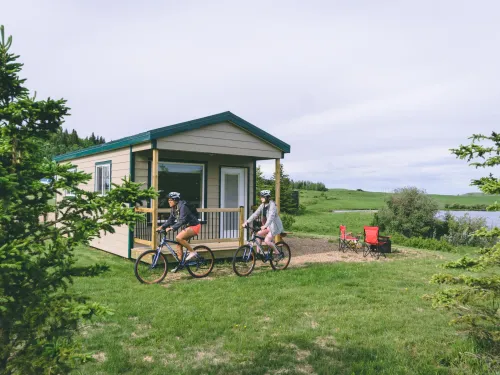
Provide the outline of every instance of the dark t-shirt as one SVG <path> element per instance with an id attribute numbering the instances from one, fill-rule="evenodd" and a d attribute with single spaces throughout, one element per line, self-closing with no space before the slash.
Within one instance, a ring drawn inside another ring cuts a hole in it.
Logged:
<path id="1" fill-rule="evenodd" d="M 178 229 L 184 225 L 191 226 L 196 226 L 200 223 L 198 219 L 190 210 L 185 201 L 179 201 L 176 207 L 172 210 L 168 220 L 162 225 L 162 228 L 166 228 L 170 226 L 174 230 Z"/>
<path id="2" fill-rule="evenodd" d="M 269 207 L 268 205 L 264 205 L 262 216 L 262 225 L 265 225 L 267 221 L 267 214 Z"/>

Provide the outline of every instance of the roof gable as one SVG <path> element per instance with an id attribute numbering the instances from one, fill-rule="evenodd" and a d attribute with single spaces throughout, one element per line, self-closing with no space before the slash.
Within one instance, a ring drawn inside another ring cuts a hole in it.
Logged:
<path id="1" fill-rule="evenodd" d="M 164 127 L 153 130 L 99 145 L 57 156 L 53 159 L 56 161 L 63 161 L 99 153 L 108 151 L 150 141 L 180 133 L 201 128 L 223 122 L 229 122 L 245 130 L 255 136 L 269 143 L 275 147 L 286 153 L 290 153 L 290 145 L 282 141 L 250 123 L 228 111 L 218 114 L 169 126 Z"/>

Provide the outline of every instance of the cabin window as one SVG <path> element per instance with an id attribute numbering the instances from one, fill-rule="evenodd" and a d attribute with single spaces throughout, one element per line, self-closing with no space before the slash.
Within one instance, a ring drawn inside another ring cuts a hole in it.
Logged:
<path id="1" fill-rule="evenodd" d="M 70 191 L 66 190 L 64 191 L 65 195 L 65 196 L 74 197 L 75 195 L 74 191 Z M 76 172 L 77 170 L 76 166 L 75 168 L 68 169 L 69 172 Z"/>
<path id="2" fill-rule="evenodd" d="M 106 195 L 110 191 L 111 185 L 111 161 L 96 163 L 95 172 L 95 191 L 102 195 Z"/>
<path id="3" fill-rule="evenodd" d="M 203 208 L 205 203 L 204 195 L 205 183 L 205 164 L 170 162 L 159 162 L 158 181 L 160 193 L 159 200 L 159 208 L 170 208 L 168 204 L 168 194 L 173 191 L 181 193 L 181 199 L 189 202 L 193 204 L 198 208 Z"/>

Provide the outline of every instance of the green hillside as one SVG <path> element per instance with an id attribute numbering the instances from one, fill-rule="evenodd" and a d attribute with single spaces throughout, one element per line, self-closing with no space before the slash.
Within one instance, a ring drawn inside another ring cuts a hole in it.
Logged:
<path id="1" fill-rule="evenodd" d="M 357 191 L 342 189 L 331 189 L 327 192 L 305 191 L 300 191 L 300 203 L 306 205 L 309 210 L 320 212 L 335 210 L 378 209 L 385 205 L 385 200 L 391 193 Z M 439 202 L 441 209 L 444 209 L 446 204 L 479 205 L 483 204 L 487 205 L 491 204 L 500 199 L 500 196 L 494 196 L 478 194 L 452 195 L 439 195 L 431 194 L 431 196 Z"/>

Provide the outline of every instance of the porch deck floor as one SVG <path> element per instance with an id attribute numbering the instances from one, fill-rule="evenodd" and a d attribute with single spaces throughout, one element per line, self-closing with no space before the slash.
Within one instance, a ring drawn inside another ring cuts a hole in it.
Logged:
<path id="1" fill-rule="evenodd" d="M 194 247 L 201 245 L 207 246 L 214 252 L 215 258 L 225 258 L 232 254 L 239 246 L 239 241 L 233 242 L 224 242 L 196 243 L 190 244 Z M 133 259 L 137 259 L 138 256 L 143 252 L 150 249 L 149 247 L 141 244 L 135 243 L 131 251 L 131 255 Z M 168 253 L 168 249 L 166 252 Z"/>

